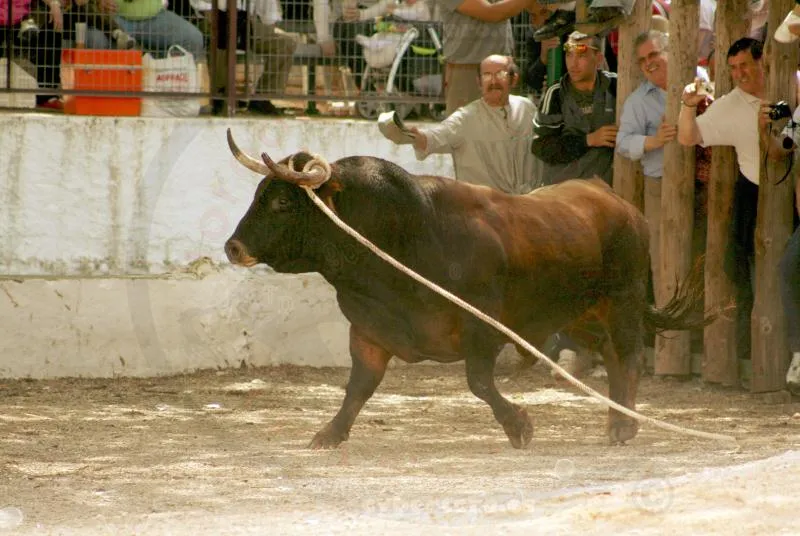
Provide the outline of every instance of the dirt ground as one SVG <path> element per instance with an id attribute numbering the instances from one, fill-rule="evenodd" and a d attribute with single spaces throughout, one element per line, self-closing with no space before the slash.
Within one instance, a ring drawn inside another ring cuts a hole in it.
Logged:
<path id="1" fill-rule="evenodd" d="M 513 450 L 486 406 L 469 394 L 461 365 L 394 367 L 356 422 L 348 442 L 333 452 L 305 449 L 312 436 L 338 409 L 348 370 L 291 367 L 214 371 L 164 378 L 98 380 L 0 381 L 0 534 L 424 534 L 593 534 L 624 533 L 753 534 L 798 533 L 796 499 L 800 493 L 800 422 L 799 401 L 775 404 L 743 391 L 648 377 L 643 378 L 639 399 L 641 412 L 679 425 L 735 435 L 740 447 L 680 436 L 647 425 L 627 446 L 609 446 L 604 436 L 605 409 L 537 367 L 516 375 L 509 370 L 498 370 L 498 385 L 509 398 L 526 406 L 534 419 L 535 437 L 529 449 Z M 587 383 L 605 393 L 605 379 L 592 377 Z"/>

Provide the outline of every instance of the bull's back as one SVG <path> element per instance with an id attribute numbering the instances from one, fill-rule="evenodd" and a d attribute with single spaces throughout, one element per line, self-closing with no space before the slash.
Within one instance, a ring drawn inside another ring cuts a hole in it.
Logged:
<path id="1" fill-rule="evenodd" d="M 497 230 L 504 239 L 509 274 L 506 297 L 506 310 L 509 315 L 558 315 L 559 309 L 565 316 L 592 304 L 603 296 L 622 290 L 647 277 L 649 263 L 647 226 L 643 216 L 635 207 L 622 199 L 604 184 L 595 184 L 589 181 L 575 180 L 538 190 L 526 196 L 508 198 L 502 210 L 507 215 L 497 221 L 505 222 L 506 228 Z"/>

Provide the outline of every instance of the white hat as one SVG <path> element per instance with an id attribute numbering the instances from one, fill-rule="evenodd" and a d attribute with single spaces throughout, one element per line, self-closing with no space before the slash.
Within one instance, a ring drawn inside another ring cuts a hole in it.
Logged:
<path id="1" fill-rule="evenodd" d="M 394 111 L 380 113 L 378 120 L 378 126 L 381 133 L 388 139 L 398 144 L 412 144 L 416 136 L 404 128 L 401 128 L 398 124 L 402 125 L 402 121 L 396 118 Z"/>
<path id="2" fill-rule="evenodd" d="M 774 39 L 779 42 L 784 43 L 792 43 L 798 40 L 799 36 L 791 32 L 789 27 L 791 26 L 800 24 L 800 3 L 794 7 L 794 9 L 789 12 L 781 24 L 776 30 L 774 34 Z"/>

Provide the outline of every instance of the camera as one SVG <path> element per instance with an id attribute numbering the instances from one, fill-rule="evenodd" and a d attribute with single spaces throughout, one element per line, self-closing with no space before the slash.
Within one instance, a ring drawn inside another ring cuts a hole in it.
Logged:
<path id="1" fill-rule="evenodd" d="M 792 111 L 786 101 L 780 101 L 776 103 L 768 105 L 769 107 L 769 111 L 768 113 L 770 120 L 775 121 L 785 118 L 788 118 L 792 116 Z"/>

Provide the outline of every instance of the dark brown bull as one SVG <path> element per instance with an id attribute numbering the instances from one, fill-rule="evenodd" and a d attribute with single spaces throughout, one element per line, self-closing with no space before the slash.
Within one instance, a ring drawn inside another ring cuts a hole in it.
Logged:
<path id="1" fill-rule="evenodd" d="M 229 133 L 230 148 L 241 163 L 263 176 L 251 205 L 224 248 L 231 262 L 248 267 L 262 262 L 283 273 L 318 272 L 335 287 L 341 311 L 350 322 L 351 372 L 341 410 L 312 440 L 310 447 L 334 447 L 347 439 L 354 420 L 381 381 L 392 355 L 409 362 L 465 360 L 469 389 L 488 404 L 515 448 L 525 447 L 532 439 L 533 427 L 526 410 L 505 399 L 497 389 L 493 375 L 496 357 L 506 340 L 500 333 L 383 262 L 335 226 L 312 202 L 298 184 L 318 186 L 317 195 L 347 223 L 396 259 L 497 319 L 538 347 L 550 334 L 570 326 L 577 328 L 589 321 L 602 332 L 600 347 L 608 373 L 610 398 L 633 410 L 642 366 L 644 322 L 654 329 L 687 329 L 687 312 L 698 306 L 699 295 L 680 295 L 661 312 L 647 305 L 648 255 L 648 228 L 641 213 L 598 180 L 573 180 L 520 197 L 436 176 L 414 176 L 389 161 L 371 157 L 348 157 L 330 164 L 301 152 L 277 165 L 264 154 L 264 163 L 240 152 Z M 612 442 L 623 442 L 637 435 L 637 421 L 610 409 L 607 432 Z"/>

